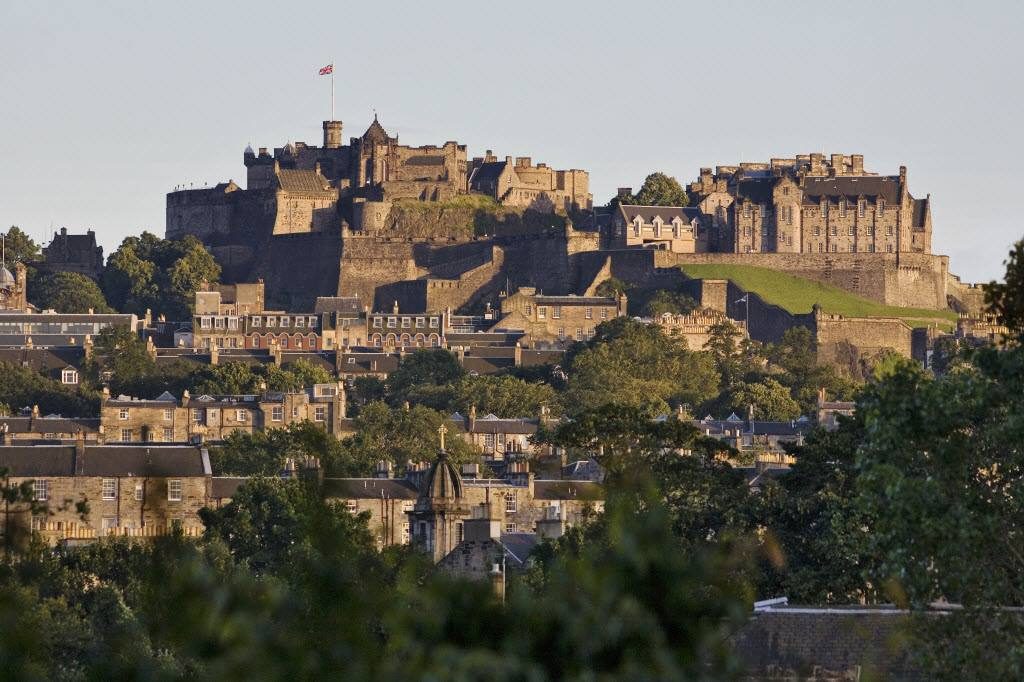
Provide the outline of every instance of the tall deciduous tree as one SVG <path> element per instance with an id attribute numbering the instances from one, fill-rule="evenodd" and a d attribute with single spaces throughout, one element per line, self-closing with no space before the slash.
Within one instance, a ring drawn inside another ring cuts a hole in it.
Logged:
<path id="1" fill-rule="evenodd" d="M 7 265 L 17 262 L 31 263 L 40 259 L 41 255 L 40 247 L 26 233 L 16 226 L 11 226 L 4 235 L 4 248 Z"/>
<path id="2" fill-rule="evenodd" d="M 41 309 L 52 309 L 60 313 L 72 313 L 83 314 L 92 311 L 98 313 L 113 312 L 98 285 L 90 278 L 79 273 L 69 272 L 43 272 L 30 279 L 28 297 L 31 302 Z"/>
<path id="3" fill-rule="evenodd" d="M 656 172 L 647 176 L 641 188 L 634 198 L 634 203 L 639 205 L 658 206 L 686 206 L 688 202 L 688 197 L 684 189 L 676 178 L 660 172 Z"/>

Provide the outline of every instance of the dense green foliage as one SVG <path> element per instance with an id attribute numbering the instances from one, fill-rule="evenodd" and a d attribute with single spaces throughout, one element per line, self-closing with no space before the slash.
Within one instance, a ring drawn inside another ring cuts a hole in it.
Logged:
<path id="1" fill-rule="evenodd" d="M 98 285 L 90 278 L 82 274 L 70 272 L 58 272 L 54 273 L 42 272 L 31 277 L 28 284 L 28 300 L 42 310 L 54 310 L 59 313 L 73 313 L 84 314 L 92 311 L 96 313 L 109 313 L 114 311 L 107 303 Z"/>
<path id="2" fill-rule="evenodd" d="M 655 172 L 648 175 L 640 189 L 632 198 L 632 203 L 639 205 L 652 206 L 688 206 L 688 197 L 685 190 L 676 178 L 660 172 Z"/>
<path id="3" fill-rule="evenodd" d="M 5 259 L 9 269 L 13 270 L 12 264 L 22 262 L 27 264 L 39 260 L 41 256 L 41 248 L 22 230 L 16 226 L 12 226 L 3 234 Z"/>
<path id="4" fill-rule="evenodd" d="M 8 410 L 17 410 L 38 406 L 41 414 L 60 414 L 67 417 L 91 417 L 98 413 L 99 406 L 99 396 L 82 388 L 66 386 L 56 379 L 45 376 L 30 368 L 0 361 L 0 395 Z M 63 368 L 54 367 L 53 371 Z"/>
<path id="5" fill-rule="evenodd" d="M 215 284 L 220 275 L 220 267 L 198 239 L 190 235 L 179 241 L 161 239 L 147 231 L 139 237 L 129 236 L 109 257 L 101 281 L 104 294 L 111 305 L 121 312 L 131 312 L 142 316 L 148 308 L 154 316 L 162 314 L 173 320 L 189 320 L 194 302 L 194 293 L 203 282 Z"/>

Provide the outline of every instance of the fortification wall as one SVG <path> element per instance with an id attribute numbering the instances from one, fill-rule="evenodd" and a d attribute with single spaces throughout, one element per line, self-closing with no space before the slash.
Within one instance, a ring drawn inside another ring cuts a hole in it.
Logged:
<path id="1" fill-rule="evenodd" d="M 249 276 L 243 281 L 254 281 L 259 278 L 264 279 L 268 307 L 281 308 L 295 312 L 311 312 L 316 297 L 336 295 L 337 290 L 342 249 L 340 233 L 309 233 L 304 234 L 275 236 L 271 243 L 257 250 Z"/>
<path id="2" fill-rule="evenodd" d="M 427 274 L 427 270 L 417 267 L 414 256 L 414 243 L 406 241 L 396 242 L 372 237 L 354 236 L 346 236 L 341 250 L 340 272 L 336 280 L 336 290 L 329 295 L 341 295 L 345 296 L 358 295 L 365 304 L 375 303 L 377 287 L 407 280 L 414 280 Z"/>
<path id="3" fill-rule="evenodd" d="M 216 192 L 212 190 L 186 191 L 169 192 L 166 199 L 165 234 L 168 239 L 180 239 L 188 235 L 193 235 L 205 242 L 216 235 L 225 235 L 230 231 L 233 211 L 236 203 L 231 193 Z"/>
<path id="4" fill-rule="evenodd" d="M 949 273 L 947 277 L 947 296 L 950 307 L 958 312 L 978 316 L 982 315 L 986 311 L 985 296 L 985 288 L 983 284 L 972 284 L 964 283 L 955 275 Z"/>
<path id="5" fill-rule="evenodd" d="M 739 254 L 706 253 L 700 254 L 678 254 L 654 249 L 650 253 L 656 267 L 667 268 L 687 264 L 723 264 L 757 266 L 784 272 L 808 279 L 834 285 L 850 292 L 881 303 L 898 306 L 943 309 L 947 308 L 948 257 L 911 253 L 892 254 L 844 253 L 818 254 L 805 253 L 795 254 L 763 253 Z"/>
<path id="6" fill-rule="evenodd" d="M 848 318 L 838 315 L 819 314 L 814 320 L 818 362 L 824 364 L 837 362 L 846 344 L 854 346 L 862 357 L 874 355 L 886 349 L 894 350 L 907 358 L 913 357 L 913 329 L 903 321 L 897 318 Z"/>

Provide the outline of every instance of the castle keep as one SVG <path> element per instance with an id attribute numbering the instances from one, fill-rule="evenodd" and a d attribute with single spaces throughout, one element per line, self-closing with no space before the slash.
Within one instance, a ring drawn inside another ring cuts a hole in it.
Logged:
<path id="1" fill-rule="evenodd" d="M 819 152 L 787 159 L 776 158 L 767 163 L 742 163 L 738 166 L 718 166 L 712 174 L 711 168 L 702 168 L 698 180 L 687 186 L 691 205 L 697 207 L 702 215 L 703 249 L 709 252 L 748 253 L 931 253 L 932 224 L 929 198 L 915 199 L 908 191 L 906 167 L 901 166 L 897 176 L 882 176 L 865 170 L 863 155 L 832 154 L 828 160 Z"/>

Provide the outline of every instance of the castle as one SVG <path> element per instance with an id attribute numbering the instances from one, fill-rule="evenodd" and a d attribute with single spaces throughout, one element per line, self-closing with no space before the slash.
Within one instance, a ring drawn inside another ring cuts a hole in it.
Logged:
<path id="1" fill-rule="evenodd" d="M 981 289 L 963 284 L 949 269 L 947 256 L 933 255 L 931 202 L 910 194 L 905 166 L 892 176 L 866 171 L 863 156 L 815 153 L 701 170 L 698 179 L 687 186 L 688 207 L 618 206 L 611 215 L 594 210 L 586 171 L 554 169 L 529 157 L 498 157 L 491 152 L 468 160 L 466 147 L 455 142 L 416 147 L 402 145 L 375 118 L 363 134 L 343 144 L 341 121 L 324 121 L 322 147 L 297 142 L 273 149 L 245 150 L 246 188 L 231 181 L 202 189 L 177 189 L 167 195 L 167 237 L 196 235 L 221 263 L 224 282 L 265 282 L 269 307 L 310 312 L 317 297 L 354 297 L 371 310 L 435 311 L 478 312 L 521 287 L 532 287 L 546 296 L 593 296 L 599 283 L 613 276 L 641 288 L 675 288 L 683 278 L 678 266 L 693 263 L 756 265 L 836 286 L 888 305 L 976 312 L 981 307 Z"/>

